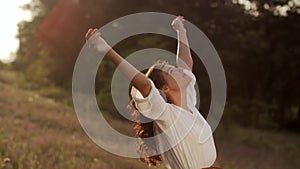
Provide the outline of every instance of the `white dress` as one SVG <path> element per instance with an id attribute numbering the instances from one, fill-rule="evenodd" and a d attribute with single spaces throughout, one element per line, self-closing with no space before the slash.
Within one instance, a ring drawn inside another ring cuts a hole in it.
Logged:
<path id="1" fill-rule="evenodd" d="M 209 125 L 194 105 L 196 105 L 196 99 L 195 84 L 196 80 L 194 75 L 191 71 L 184 69 L 184 73 L 192 78 L 191 82 L 187 85 L 187 99 L 188 107 L 192 112 L 189 112 L 182 108 L 173 104 L 166 103 L 162 96 L 160 94 L 158 90 L 150 79 L 148 80 L 151 82 L 152 88 L 149 94 L 146 98 L 143 98 L 139 91 L 134 88 L 132 89 L 131 94 L 135 101 L 135 105 L 140 112 L 146 117 L 154 120 L 154 132 L 159 135 L 156 136 L 158 147 L 158 151 L 162 153 L 162 158 L 167 167 L 171 169 L 199 169 L 212 166 L 216 159 L 216 150 L 211 129 Z"/>

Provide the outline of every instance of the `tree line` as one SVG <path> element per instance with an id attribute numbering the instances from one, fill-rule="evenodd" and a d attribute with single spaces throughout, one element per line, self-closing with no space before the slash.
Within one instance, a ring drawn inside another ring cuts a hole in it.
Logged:
<path id="1" fill-rule="evenodd" d="M 299 68 L 300 64 L 299 35 L 300 26 L 299 5 L 289 0 L 275 1 L 249 1 L 250 5 L 240 4 L 236 1 L 226 0 L 196 0 L 182 1 L 176 0 L 170 1 L 156 0 L 148 1 L 130 0 L 126 1 L 106 0 L 34 0 L 23 8 L 31 10 L 34 16 L 32 21 L 24 21 L 19 24 L 19 35 L 20 45 L 16 59 L 12 64 L 14 69 L 23 72 L 27 79 L 37 84 L 37 88 L 54 85 L 67 91 L 71 94 L 72 75 L 75 62 L 81 49 L 85 42 L 84 35 L 89 27 L 99 28 L 110 21 L 129 14 L 140 12 L 152 11 L 169 13 L 175 15 L 181 15 L 200 28 L 208 37 L 218 52 L 224 67 L 227 80 L 227 103 L 225 108 L 224 119 L 227 123 L 238 123 L 245 126 L 276 129 L 287 129 L 299 132 L 300 126 L 300 73 Z M 176 40 L 167 37 L 155 35 L 138 35 L 124 40 L 113 47 L 124 57 L 137 50 L 152 47 L 165 49 L 169 51 L 176 51 Z M 115 68 L 111 63 L 104 59 L 97 73 L 96 86 L 97 98 L 103 109 L 112 114 L 117 114 L 110 96 L 110 86 L 111 78 Z M 195 62 L 194 70 L 201 95 L 200 110 L 205 115 L 208 111 L 210 104 L 210 87 L 208 75 L 201 61 L 193 54 Z M 280 5 L 284 9 L 280 10 Z M 288 6 L 288 10 L 283 11 Z"/>

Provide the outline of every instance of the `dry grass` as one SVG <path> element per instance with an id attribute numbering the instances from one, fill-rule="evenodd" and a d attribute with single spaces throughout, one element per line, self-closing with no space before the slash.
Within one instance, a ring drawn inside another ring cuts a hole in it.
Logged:
<path id="1" fill-rule="evenodd" d="M 111 154 L 105 151 L 92 142 L 84 132 L 79 124 L 73 108 L 60 103 L 48 98 L 42 97 L 36 92 L 17 88 L 16 85 L 17 76 L 12 72 L 0 72 L 0 146 L 0 168 L 11 169 L 37 169 L 41 168 L 66 169 L 84 169 L 88 168 L 93 169 L 125 169 L 148 168 L 138 160 L 119 157 Z M 232 127 L 226 130 L 221 125 L 216 131 L 215 136 L 218 152 L 218 159 L 215 165 L 230 169 L 273 169 L 296 168 L 300 166 L 300 162 L 296 158 L 300 156 L 300 136 L 295 134 L 289 133 L 256 130 L 237 127 Z M 123 133 L 132 135 L 131 124 L 109 119 L 110 124 L 115 128 Z"/>
<path id="2" fill-rule="evenodd" d="M 219 165 L 227 169 L 274 169 L 297 168 L 300 166 L 300 161 L 296 158 L 300 156 L 300 136 L 294 133 L 269 131 L 243 128 L 234 126 L 229 130 L 225 130 L 221 125 L 217 130 L 215 134 L 215 138 L 218 150 L 218 159 Z"/>
<path id="3" fill-rule="evenodd" d="M 0 94 L 0 122 L 1 126 L 0 131 L 0 168 L 13 168 L 26 169 L 51 168 L 55 169 L 68 168 L 72 169 L 76 168 L 83 169 L 87 168 L 108 169 L 115 169 L 120 168 L 124 169 L 147 168 L 139 160 L 123 158 L 113 155 L 101 149 L 93 142 L 87 136 L 82 129 L 72 108 L 64 105 L 51 99 L 42 97 L 35 92 L 16 88 L 11 81 L 6 81 L 2 80 L 0 83 L 1 96 Z M 131 129 L 131 125 L 123 125 L 123 128 Z M 120 122 L 115 122 L 120 129 Z"/>

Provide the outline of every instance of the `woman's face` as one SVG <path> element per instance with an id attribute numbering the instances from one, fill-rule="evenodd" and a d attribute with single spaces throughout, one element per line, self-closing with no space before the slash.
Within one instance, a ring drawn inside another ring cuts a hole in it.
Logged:
<path id="1" fill-rule="evenodd" d="M 177 68 L 172 65 L 165 65 L 162 69 L 162 75 L 164 78 L 167 84 L 167 85 L 170 89 L 171 90 L 177 90 L 175 91 L 182 89 L 186 89 L 187 86 L 191 80 L 191 78 L 187 75 L 184 73 L 183 68 Z"/>

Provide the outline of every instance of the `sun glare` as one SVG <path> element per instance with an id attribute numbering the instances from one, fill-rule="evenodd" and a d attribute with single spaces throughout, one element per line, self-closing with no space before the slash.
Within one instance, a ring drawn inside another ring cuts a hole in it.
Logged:
<path id="1" fill-rule="evenodd" d="M 11 62 L 14 58 L 15 53 L 18 48 L 19 44 L 18 39 L 16 38 L 18 27 L 17 29 L 17 25 L 20 21 L 25 20 L 30 20 L 31 18 L 30 12 L 23 10 L 19 7 L 30 2 L 32 0 L 9 0 L 9 1 L 2 2 L 4 3 L 0 6 L 0 17 L 1 21 L 0 38 L 1 36 L 0 44 L 1 48 L 0 53 L 0 60 L 6 63 Z"/>

